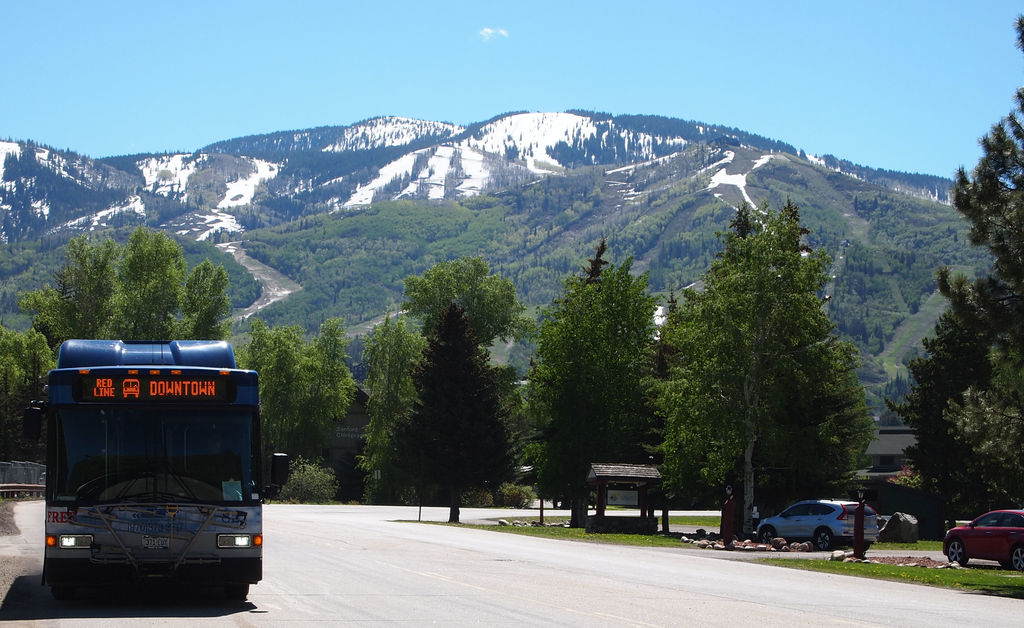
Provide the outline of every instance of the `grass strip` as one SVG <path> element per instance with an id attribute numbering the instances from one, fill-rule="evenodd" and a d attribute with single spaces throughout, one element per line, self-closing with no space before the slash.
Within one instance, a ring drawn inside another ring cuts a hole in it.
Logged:
<path id="1" fill-rule="evenodd" d="M 518 526 L 505 526 L 478 524 L 454 524 L 438 522 L 422 522 L 429 524 L 454 526 L 462 528 L 483 530 L 528 536 L 596 543 L 651 547 L 667 547 L 687 549 L 694 546 L 682 544 L 678 538 L 673 536 L 632 534 L 590 533 L 581 528 Z"/>
<path id="2" fill-rule="evenodd" d="M 720 516 L 705 516 L 679 515 L 677 516 L 670 516 L 670 530 L 675 526 L 686 526 L 691 527 L 706 528 L 709 532 L 713 531 L 717 532 L 720 527 Z M 570 517 L 562 516 L 545 516 L 544 520 L 545 524 L 560 523 L 567 523 Z M 534 516 L 530 517 L 520 517 L 510 516 L 501 518 L 511 523 L 516 521 L 525 522 L 537 521 L 538 517 Z M 659 526 L 662 519 L 658 516 Z"/>
<path id="3" fill-rule="evenodd" d="M 902 582 L 975 592 L 1024 600 L 1024 573 L 987 568 L 945 569 L 918 567 L 902 567 L 893 565 L 865 563 L 849 563 L 816 559 L 804 560 L 767 558 L 757 560 L 758 563 L 789 568 Z"/>

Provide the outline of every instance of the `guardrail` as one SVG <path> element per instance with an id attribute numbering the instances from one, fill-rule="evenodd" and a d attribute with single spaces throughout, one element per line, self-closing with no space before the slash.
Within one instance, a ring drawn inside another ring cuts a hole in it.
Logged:
<path id="1" fill-rule="evenodd" d="M 24 461 L 0 461 L 0 485 L 7 484 L 44 484 L 45 465 L 39 463 Z"/>
<path id="2" fill-rule="evenodd" d="M 45 485 L 39 484 L 25 484 L 7 483 L 5 484 L 0 484 L 0 497 L 21 497 L 25 496 L 32 497 L 41 497 L 45 489 Z"/>

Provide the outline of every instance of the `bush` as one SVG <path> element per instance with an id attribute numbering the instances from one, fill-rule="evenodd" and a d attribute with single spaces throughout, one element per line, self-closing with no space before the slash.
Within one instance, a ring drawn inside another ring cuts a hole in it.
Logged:
<path id="1" fill-rule="evenodd" d="M 498 489 L 498 495 L 500 503 L 506 507 L 517 508 L 528 508 L 537 497 L 532 487 L 507 483 L 502 483 Z"/>
<path id="2" fill-rule="evenodd" d="M 333 470 L 299 457 L 290 463 L 290 472 L 289 479 L 282 488 L 279 495 L 279 499 L 299 503 L 325 503 L 330 501 L 334 498 L 339 486 Z"/>
<path id="3" fill-rule="evenodd" d="M 490 492 L 482 488 L 473 488 L 464 492 L 462 496 L 462 503 L 467 507 L 478 507 L 483 508 L 493 506 L 494 502 L 493 496 Z"/>
<path id="4" fill-rule="evenodd" d="M 921 475 L 907 465 L 903 465 L 900 472 L 888 479 L 889 483 L 916 489 L 923 489 L 923 479 Z"/>

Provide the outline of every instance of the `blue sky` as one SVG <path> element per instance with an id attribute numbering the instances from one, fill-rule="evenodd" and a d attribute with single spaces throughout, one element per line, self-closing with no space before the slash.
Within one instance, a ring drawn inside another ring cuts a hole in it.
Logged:
<path id="1" fill-rule="evenodd" d="M 510 111 L 598 110 L 615 114 L 654 114 L 726 125 L 785 141 L 812 154 L 831 154 L 873 167 L 951 176 L 958 166 L 973 167 L 979 158 L 978 138 L 1014 107 L 1013 94 L 1024 81 L 1024 56 L 1015 46 L 1014 20 L 1024 9 L 1018 2 L 728 2 L 599 2 L 334 2 L 190 1 L 160 2 L 11 2 L 4 3 L 0 44 L 0 138 L 33 141 L 98 157 L 142 152 L 191 151 L 218 140 L 275 131 L 348 124 L 377 115 L 399 115 L 468 124 Z"/>

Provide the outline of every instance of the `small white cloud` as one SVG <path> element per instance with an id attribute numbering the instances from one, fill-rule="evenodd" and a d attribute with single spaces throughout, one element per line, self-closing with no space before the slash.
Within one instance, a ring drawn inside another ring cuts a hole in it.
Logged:
<path id="1" fill-rule="evenodd" d="M 484 27 L 479 33 L 481 37 L 484 41 L 488 41 L 497 36 L 508 38 L 508 33 L 506 29 L 502 28 L 496 28 Z"/>

